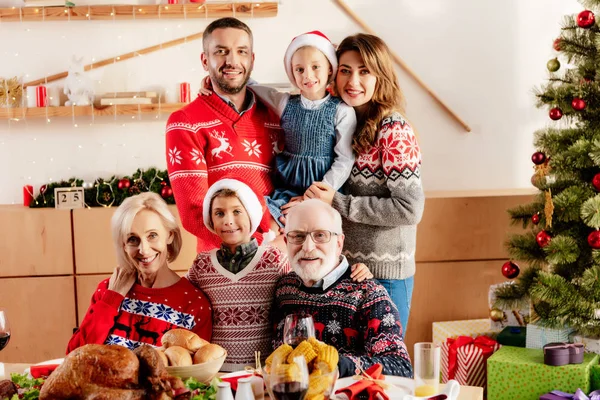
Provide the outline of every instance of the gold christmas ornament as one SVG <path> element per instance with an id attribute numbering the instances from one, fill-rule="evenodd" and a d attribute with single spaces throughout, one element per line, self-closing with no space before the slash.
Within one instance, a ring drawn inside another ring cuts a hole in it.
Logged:
<path id="1" fill-rule="evenodd" d="M 551 191 L 549 188 L 548 190 L 545 194 L 545 202 L 544 211 L 546 223 L 546 228 L 548 228 L 552 227 L 552 219 L 553 215 L 554 207 L 552 199 Z"/>
<path id="2" fill-rule="evenodd" d="M 6 79 L 0 78 L 0 107 L 17 107 L 21 102 L 23 91 L 23 87 L 20 81 L 17 77 L 12 77 L 14 78 Z"/>
<path id="3" fill-rule="evenodd" d="M 537 165 L 534 165 L 535 174 L 542 178 L 548 175 L 549 174 L 551 169 L 549 163 L 549 159 L 545 159 L 547 160 L 541 164 Z"/>
<path id="4" fill-rule="evenodd" d="M 503 311 L 499 309 L 494 308 L 490 310 L 490 319 L 495 322 L 498 322 L 503 320 L 504 318 L 504 313 Z"/>

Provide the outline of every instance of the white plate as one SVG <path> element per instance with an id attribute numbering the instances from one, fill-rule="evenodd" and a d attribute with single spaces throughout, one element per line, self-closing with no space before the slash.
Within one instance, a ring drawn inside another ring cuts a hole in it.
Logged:
<path id="1" fill-rule="evenodd" d="M 240 371 L 239 371 L 227 373 L 224 374 L 219 376 L 219 378 L 232 378 L 237 376 L 250 375 L 250 373 L 243 370 L 242 370 Z"/>
<path id="2" fill-rule="evenodd" d="M 407 378 L 395 376 L 385 376 L 384 381 L 392 386 L 384 391 L 391 400 L 394 399 L 402 399 L 403 397 L 412 393 L 414 386 L 414 380 Z M 334 389 L 334 393 L 339 389 L 349 386 L 357 382 L 353 377 L 346 377 L 337 380 Z M 336 396 L 331 399 L 337 399 L 341 398 L 340 396 Z"/>

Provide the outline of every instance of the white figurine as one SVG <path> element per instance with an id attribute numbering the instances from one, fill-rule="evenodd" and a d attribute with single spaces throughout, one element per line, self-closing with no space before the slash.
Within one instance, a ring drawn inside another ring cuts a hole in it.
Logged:
<path id="1" fill-rule="evenodd" d="M 77 106 L 86 106 L 92 103 L 93 92 L 91 79 L 84 73 L 83 57 L 78 58 L 73 56 L 71 64 L 68 71 L 68 75 L 65 81 L 64 94 L 68 96 L 69 100 L 65 102 L 66 106 L 76 105 Z"/>

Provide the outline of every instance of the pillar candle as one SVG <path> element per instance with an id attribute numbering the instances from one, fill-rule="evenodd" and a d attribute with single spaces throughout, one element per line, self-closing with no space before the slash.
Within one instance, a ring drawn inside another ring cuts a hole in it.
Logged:
<path id="1" fill-rule="evenodd" d="M 46 87 L 42 85 L 40 85 L 36 87 L 36 106 L 39 107 L 46 107 L 47 105 L 47 94 Z"/>
<path id="2" fill-rule="evenodd" d="M 184 103 L 189 103 L 190 101 L 190 84 L 186 82 L 182 82 L 184 83 L 180 83 L 180 93 L 179 102 Z"/>
<path id="3" fill-rule="evenodd" d="M 33 186 L 31 185 L 25 185 L 23 188 L 23 205 L 27 207 L 29 207 L 31 202 L 34 200 L 33 195 Z"/>

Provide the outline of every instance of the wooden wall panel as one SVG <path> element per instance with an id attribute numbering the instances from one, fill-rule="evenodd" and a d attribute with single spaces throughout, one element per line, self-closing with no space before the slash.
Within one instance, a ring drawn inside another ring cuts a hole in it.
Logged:
<path id="1" fill-rule="evenodd" d="M 77 234 L 75 240 L 76 274 L 82 274 L 111 273 L 116 265 L 116 257 L 111 235 L 110 220 L 116 208 L 105 208 L 81 209 L 73 211 L 73 220 L 74 230 Z M 183 246 L 179 257 L 171 265 L 172 270 L 188 270 L 196 256 L 196 238 L 182 228 Z M 176 205 L 170 205 L 169 208 L 179 221 Z"/>
<path id="2" fill-rule="evenodd" d="M 12 205 L 1 205 L 0 210 L 0 260 L 0 276 L 24 276 L 72 274 L 73 270 L 70 212 L 65 210 L 45 209 L 30 209 L 22 206 Z"/>
<path id="3" fill-rule="evenodd" d="M 501 272 L 501 267 L 505 260 L 484 261 L 445 262 L 431 263 L 417 263 L 414 288 L 411 309 L 405 341 L 412 356 L 414 343 L 432 340 L 432 322 L 488 318 L 488 294 L 490 285 L 506 281 Z"/>
<path id="4" fill-rule="evenodd" d="M 520 195 L 516 196 L 484 197 L 427 198 L 423 218 L 417 229 L 417 246 L 416 257 L 418 262 L 489 259 L 507 258 L 508 256 L 503 246 L 509 232 L 518 231 L 519 227 L 511 227 L 507 209 L 529 202 L 533 199 L 533 195 Z"/>
<path id="5" fill-rule="evenodd" d="M 12 332 L 12 336 L 8 345 L 0 354 L 0 362 L 38 362 L 51 359 L 64 357 L 68 341 L 76 324 L 75 310 L 74 284 L 73 277 L 9 278 L 0 279 L 0 305 L 7 309 Z"/>

